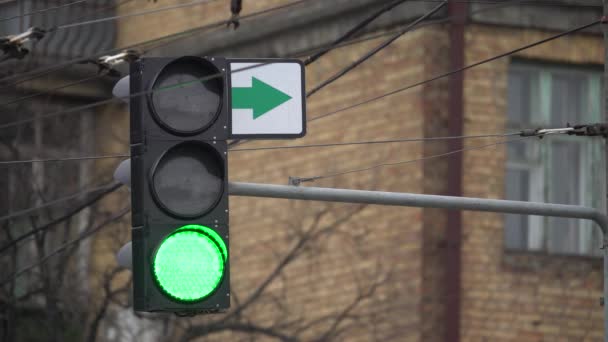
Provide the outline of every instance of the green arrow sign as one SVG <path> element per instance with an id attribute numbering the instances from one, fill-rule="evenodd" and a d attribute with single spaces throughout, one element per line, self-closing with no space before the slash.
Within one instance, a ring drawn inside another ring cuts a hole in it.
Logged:
<path id="1" fill-rule="evenodd" d="M 271 110 L 291 99 L 292 97 L 252 76 L 252 88 L 232 88 L 232 109 L 253 109 L 253 119 L 256 119 Z"/>

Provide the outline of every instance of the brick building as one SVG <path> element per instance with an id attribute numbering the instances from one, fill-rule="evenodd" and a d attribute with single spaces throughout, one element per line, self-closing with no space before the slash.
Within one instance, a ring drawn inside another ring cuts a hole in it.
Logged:
<path id="1" fill-rule="evenodd" d="M 232 305 L 251 295 L 308 228 L 328 229 L 298 254 L 245 313 L 254 323 L 305 339 L 431 341 L 558 341 L 600 340 L 603 335 L 601 305 L 602 271 L 597 242 L 600 233 L 586 222 L 468 212 L 458 213 L 443 210 L 333 204 L 233 197 L 230 206 Z M 479 66 L 462 74 L 464 78 L 445 78 L 308 123 L 308 135 L 300 140 L 247 142 L 239 148 L 427 137 L 498 134 L 529 128 L 599 121 L 603 44 L 597 27 Z M 306 101 L 310 119 L 527 44 L 597 19 L 601 14 L 600 2 L 583 4 L 579 1 L 557 0 L 541 4 L 524 3 L 452 5 Z M 606 206 L 598 189 L 604 189 L 601 141 L 567 137 L 552 137 L 485 147 L 419 162 L 410 162 L 322 179 L 300 186 L 321 186 L 534 201 Z M 147 56 L 301 57 L 331 42 L 388 1 L 359 0 L 305 1 L 298 5 L 251 18 L 246 15 L 289 3 L 283 0 L 244 1 L 241 25 L 236 31 L 222 25 L 199 32 L 194 30 L 176 41 L 158 40 L 144 46 Z M 230 156 L 230 181 L 286 184 L 290 177 L 312 177 L 372 166 L 428 158 L 463 147 L 473 148 L 509 139 L 502 137 L 280 150 L 231 151 Z M 312 88 L 389 37 L 389 33 L 404 27 L 436 6 L 437 2 L 413 1 L 401 5 L 377 19 L 360 35 L 361 41 L 335 49 L 306 68 L 307 88 Z M 215 2 L 116 21 L 116 47 L 124 47 L 230 18 L 227 1 Z M 96 113 L 97 153 L 123 153 L 128 150 L 128 113 L 119 105 Z M 107 235 L 95 239 L 92 253 L 109 256 L 93 258 L 91 270 L 102 275 L 116 252 Z M 117 15 L 166 6 L 164 2 L 136 0 L 117 7 Z M 95 164 L 100 176 L 113 171 L 117 161 L 105 160 Z M 185 329 L 175 324 L 155 335 L 179 337 Z M 107 323 L 98 338 L 115 340 L 117 328 Z M 106 206 L 118 208 L 129 197 L 125 192 L 106 202 Z M 242 331 L 228 329 L 217 336 L 236 340 L 244 337 Z M 115 309 L 113 315 L 126 318 L 125 310 Z M 298 332 L 301 321 L 310 325 Z M 466 24 L 457 19 L 466 14 Z"/>
<path id="2" fill-rule="evenodd" d="M 268 292 L 284 294 L 289 314 L 304 318 L 321 317 L 350 304 L 360 278 L 370 282 L 376 273 L 390 269 L 392 276 L 354 310 L 364 318 L 338 339 L 427 341 L 436 340 L 512 340 L 523 341 L 560 340 L 599 340 L 602 335 L 602 312 L 598 302 L 601 292 L 601 261 L 598 256 L 598 232 L 585 222 L 466 212 L 460 217 L 441 210 L 371 206 L 359 209 L 338 231 L 317 242 L 311 253 L 287 267 L 284 282 L 271 287 Z M 526 127 L 555 126 L 600 120 L 600 97 L 603 45 L 598 29 L 591 29 L 477 67 L 463 74 L 461 92 L 445 78 L 308 124 L 308 136 L 296 141 L 248 142 L 243 148 L 414 137 L 448 136 L 460 120 L 463 135 L 480 135 L 509 132 Z M 513 142 L 422 162 L 390 166 L 302 184 L 307 185 L 526 200 L 603 206 L 598 185 L 603 183 L 601 142 L 559 137 L 540 141 Z M 453 32 L 457 22 L 428 24 L 403 36 L 366 62 L 307 101 L 309 119 L 453 69 L 455 56 L 462 54 L 464 65 L 488 58 L 596 19 L 602 8 L 566 1 L 542 5 L 494 6 L 477 4 L 461 9 L 470 15 L 460 38 Z M 311 49 L 322 47 L 346 31 L 384 2 L 363 0 L 326 2 L 314 1 L 258 18 L 244 19 L 237 31 L 218 27 L 150 50 L 150 56 L 195 55 L 242 57 L 306 56 Z M 428 141 L 419 142 L 291 150 L 235 151 L 230 154 L 230 180 L 285 184 L 289 176 L 309 177 L 365 167 L 380 163 L 420 159 L 453 150 L 457 143 Z M 288 227 L 295 222 L 307 224 L 311 209 L 324 206 L 310 202 L 294 204 L 283 200 L 233 198 L 231 202 L 232 286 L 241 299 L 248 294 L 276 262 L 273 255 L 287 251 L 293 238 Z M 118 46 L 144 41 L 228 18 L 228 5 L 220 1 L 207 5 L 119 21 Z M 307 86 L 311 88 L 386 39 L 388 35 L 335 49 L 307 68 Z M 435 7 L 436 3 L 412 2 L 397 7 L 370 25 L 363 38 L 400 28 Z M 252 308 L 256 318 L 269 325 L 286 312 L 264 303 Z M 244 15 L 287 3 L 283 1 L 244 1 Z M 464 139 L 464 148 L 492 143 L 505 138 Z M 453 175 L 461 162 L 460 193 L 454 193 Z M 437 18 L 458 17 L 457 8 L 438 13 Z M 337 213 L 356 209 L 347 205 L 331 205 Z M 140 4 L 122 7 L 122 14 L 141 8 Z M 446 234 L 460 226 L 460 236 Z M 460 248 L 460 263 L 454 263 Z M 576 162 L 560 163 L 565 158 Z"/>

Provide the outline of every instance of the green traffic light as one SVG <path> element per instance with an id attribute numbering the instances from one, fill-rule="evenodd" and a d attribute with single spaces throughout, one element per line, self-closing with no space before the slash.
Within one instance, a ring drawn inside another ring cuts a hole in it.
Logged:
<path id="1" fill-rule="evenodd" d="M 165 293 L 177 301 L 186 302 L 193 302 L 201 300 L 210 295 L 220 284 L 223 277 L 225 264 L 227 257 L 227 248 L 220 236 L 208 227 L 196 225 L 188 225 L 179 228 L 161 243 L 154 257 L 153 264 L 153 273 L 158 284 Z"/>

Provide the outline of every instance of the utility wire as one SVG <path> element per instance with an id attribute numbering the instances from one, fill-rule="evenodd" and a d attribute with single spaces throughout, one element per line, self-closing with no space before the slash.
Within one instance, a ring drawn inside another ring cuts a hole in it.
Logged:
<path id="1" fill-rule="evenodd" d="M 569 7 L 582 7 L 601 8 L 603 4 L 577 3 L 566 2 L 552 1 L 548 1 L 536 0 L 534 1 L 522 1 L 520 5 L 533 6 L 546 6 Z M 499 4 L 505 2 L 502 0 L 449 0 L 452 2 L 457 3 L 480 4 Z M 444 0 L 410 0 L 413 2 L 432 3 L 436 3 Z"/>
<path id="2" fill-rule="evenodd" d="M 380 15 L 390 10 L 399 4 L 407 0 L 398 0 L 383 7 L 365 19 L 350 30 L 345 34 L 333 42 L 332 45 L 325 46 L 314 55 L 308 57 L 304 64 L 307 65 L 313 62 L 326 53 L 337 47 L 339 44 L 355 34 Z M 17 103 L 18 102 L 48 93 L 48 92 L 62 89 L 101 77 L 102 76 L 94 76 L 92 77 L 83 79 L 46 91 L 22 97 L 0 104 L 0 106 Z M 147 50 L 144 53 L 168 44 L 175 43 L 176 41 L 187 37 L 188 36 L 162 43 Z M 261 12 L 255 13 L 245 16 L 239 19 L 246 19 L 250 17 L 268 13 L 269 9 Z M 207 28 L 218 27 L 223 27 L 225 22 L 219 22 L 205 27 Z M 284 7 L 290 7 L 294 5 L 290 3 Z M 281 9 L 276 7 L 271 10 Z M 197 30 L 200 28 L 196 28 L 192 30 Z"/>
<path id="3" fill-rule="evenodd" d="M 448 3 L 445 0 L 444 2 L 405 27 L 396 34 L 375 48 L 370 51 L 360 58 L 347 66 L 315 87 L 306 94 L 307 98 L 311 96 L 320 90 L 338 79 L 361 64 L 392 43 L 392 42 L 411 30 L 419 23 L 435 13 Z M 310 57 L 306 60 L 305 65 L 308 65 L 318 59 L 318 58 L 332 49 L 338 44 L 362 29 L 383 13 L 392 9 L 404 1 L 395 1 L 377 11 L 370 16 L 366 18 L 333 43 L 333 47 L 331 46 Z M 237 139 L 232 141 L 228 144 L 229 148 L 233 147 L 246 141 L 244 140 Z"/>
<path id="4" fill-rule="evenodd" d="M 154 89 L 146 90 L 120 97 L 113 97 L 108 99 L 95 102 L 88 104 L 54 112 L 40 115 L 39 116 L 20 120 L 0 125 L 0 129 L 13 127 L 28 123 L 40 119 L 45 119 L 62 115 L 79 112 L 88 109 L 115 102 L 124 101 L 131 98 L 158 92 L 162 92 L 191 85 L 196 83 L 203 82 L 224 76 L 225 72 L 221 72 L 196 79 L 185 82 L 181 82 Z M 269 62 L 265 63 L 261 63 L 231 71 L 231 74 L 233 74 L 247 70 L 254 69 L 268 64 L 272 64 L 274 62 Z"/>
<path id="5" fill-rule="evenodd" d="M 156 13 L 182 8 L 204 4 L 205 4 L 219 0 L 198 0 L 187 3 L 163 7 L 139 12 L 131 13 L 96 19 L 89 20 L 85 21 L 62 25 L 57 26 L 49 30 L 49 32 L 88 25 L 100 23 L 110 21 L 133 17 Z"/>
<path id="6" fill-rule="evenodd" d="M 38 206 L 29 208 L 15 212 L 9 214 L 4 216 L 0 217 L 0 222 L 8 220 L 28 214 L 47 207 L 68 201 L 79 197 L 84 195 L 88 195 L 96 192 L 101 190 L 105 190 L 114 185 L 115 184 L 105 185 L 101 186 L 90 189 L 64 197 L 57 199 L 52 201 L 46 202 Z"/>
<path id="7" fill-rule="evenodd" d="M 0 286 L 3 286 L 12 281 L 21 275 L 27 272 L 44 263 L 54 256 L 60 253 L 72 245 L 78 244 L 83 240 L 93 235 L 109 224 L 120 219 L 130 211 L 130 207 L 123 209 L 119 212 L 113 215 L 113 216 L 81 234 L 76 238 L 67 242 L 62 245 L 57 249 L 42 258 L 38 261 L 12 274 L 0 282 Z"/>
<path id="8" fill-rule="evenodd" d="M 312 63 L 325 54 L 330 51 L 338 45 L 344 42 L 351 37 L 363 29 L 369 24 L 377 18 L 383 14 L 391 10 L 395 7 L 408 0 L 397 0 L 389 3 L 367 17 L 344 34 L 329 45 L 314 54 L 310 56 L 304 61 L 304 65 L 308 65 Z"/>
<path id="9" fill-rule="evenodd" d="M 113 183 L 108 185 L 107 189 L 95 194 L 90 198 L 70 210 L 65 214 L 49 222 L 35 228 L 19 236 L 0 248 L 0 255 L 23 240 L 35 235 L 71 218 L 82 210 L 94 204 L 109 194 L 120 188 L 123 185 L 119 183 Z"/>
<path id="10" fill-rule="evenodd" d="M 322 147 L 335 147 L 340 146 L 363 145 L 384 144 L 391 143 L 412 142 L 435 141 L 441 141 L 458 139 L 491 138 L 513 136 L 521 135 L 523 133 L 519 132 L 518 133 L 496 134 L 461 136 L 428 137 L 416 138 L 408 138 L 384 140 L 359 141 L 351 142 L 329 143 L 283 146 L 273 146 L 254 148 L 231 149 L 230 152 L 247 151 L 273 150 L 286 149 L 317 148 Z M 30 163 L 63 162 L 64 161 L 77 161 L 99 159 L 124 158 L 129 158 L 131 154 L 116 154 L 114 155 L 108 155 L 90 156 L 44 159 L 21 160 L 5 161 L 0 161 L 0 165 L 16 165 Z M 536 136 L 537 134 L 531 131 L 529 136 Z M 573 128 L 568 129 L 573 131 Z"/>
<path id="11" fill-rule="evenodd" d="M 159 39 L 148 42 L 149 43 L 153 43 L 156 41 L 161 41 L 166 39 L 170 39 L 169 41 L 163 42 L 144 51 L 144 54 L 150 51 L 176 42 L 187 38 L 204 31 L 215 28 L 224 27 L 229 24 L 233 23 L 232 17 L 231 19 L 224 20 L 187 30 L 173 36 L 162 37 Z M 273 12 L 297 6 L 303 3 L 309 2 L 312 0 L 297 0 L 292 2 L 242 16 L 239 16 L 239 22 L 242 20 L 246 20 Z"/>
<path id="12" fill-rule="evenodd" d="M 251 148 L 230 149 L 230 152 L 293 149 L 329 147 L 361 145 L 368 145 L 409 142 L 439 141 L 469 139 L 491 138 L 515 136 L 528 137 L 537 137 L 541 138 L 548 135 L 562 134 L 588 136 L 603 136 L 607 134 L 608 130 L 608 124 L 603 123 L 591 124 L 578 125 L 562 128 L 545 128 L 525 129 L 518 132 L 495 134 L 449 136 L 410 138 L 404 138 L 384 140 L 375 140 L 348 142 L 326 143 L 300 145 L 274 146 Z M 0 162 L 0 164 L 10 165 L 16 164 L 43 162 L 50 162 L 73 161 L 93 159 L 124 158 L 129 158 L 131 154 L 116 154 L 114 155 L 90 156 L 49 159 L 21 160 Z"/>
<path id="13" fill-rule="evenodd" d="M 48 90 L 42 91 L 28 95 L 23 96 L 0 104 L 0 108 L 1 107 L 8 105 L 17 103 L 22 101 L 27 100 L 43 95 L 49 94 L 56 91 L 77 85 L 105 77 L 107 75 L 104 73 L 101 74 L 97 74 L 93 76 L 84 78 L 79 80 L 62 85 Z"/>
<path id="14" fill-rule="evenodd" d="M 416 0 L 401 0 L 390 4 L 382 8 L 365 19 L 339 38 L 330 44 L 319 48 L 312 49 L 307 52 L 302 52 L 290 57 L 296 58 L 308 56 L 305 61 L 305 65 L 311 64 L 326 53 L 334 49 L 364 42 L 388 35 L 392 35 L 404 29 L 402 28 L 364 37 L 358 39 L 346 40 L 361 31 L 372 20 L 393 7 L 400 2 L 407 1 L 418 1 Z M 466 18 L 471 15 L 487 11 L 506 7 L 518 4 L 525 0 L 515 0 L 505 3 L 500 3 L 499 5 L 477 9 L 464 16 L 456 16 L 454 15 L 439 19 L 429 20 L 416 26 L 413 30 L 432 25 L 447 22 L 456 18 Z M 0 104 L 2 106 L 12 104 L 54 91 L 66 88 L 103 77 L 103 75 L 98 75 L 89 78 L 85 78 L 59 87 L 25 96 Z M 182 38 L 150 48 L 150 50 L 172 43 Z M 127 0 L 115 6 L 116 7 L 133 0 Z"/>
<path id="15" fill-rule="evenodd" d="M 512 139 L 474 147 L 464 148 L 443 153 L 415 159 L 403 161 L 381 163 L 362 168 L 348 170 L 324 175 L 320 175 L 309 177 L 293 177 L 296 183 L 306 182 L 335 177 L 348 174 L 372 170 L 380 167 L 401 165 L 418 162 L 423 162 L 429 160 L 452 155 L 466 151 L 482 149 L 493 146 L 496 146 L 525 139 L 529 137 L 524 137 L 522 138 Z"/>
<path id="16" fill-rule="evenodd" d="M 30 80 L 38 78 L 78 63 L 85 62 L 101 56 L 135 48 L 144 45 L 167 40 L 178 40 L 186 36 L 213 28 L 226 25 L 231 20 L 223 20 L 217 22 L 201 26 L 184 31 L 157 38 L 123 47 L 108 50 L 89 56 L 76 58 L 53 66 L 36 69 L 24 74 L 14 75 L 0 79 L 0 83 L 11 81 L 25 76 L 26 77 L 3 86 L 3 88 L 9 88 Z M 255 17 L 276 11 L 286 9 L 311 0 L 298 0 L 290 3 L 252 13 L 241 17 L 241 20 Z"/>
<path id="17" fill-rule="evenodd" d="M 471 11 L 464 15 L 452 15 L 436 19 L 430 19 L 418 25 L 412 30 L 417 30 L 424 27 L 449 22 L 455 19 L 467 19 L 476 14 L 513 6 L 520 4 L 526 0 L 512 0 L 501 2 L 494 6 L 482 7 Z M 389 35 L 393 35 L 403 29 L 403 27 L 399 27 L 399 28 L 350 40 L 334 45 L 333 43 L 320 47 L 300 52 L 292 57 L 295 58 L 302 58 L 326 49 L 329 46 L 333 45 L 333 49 L 360 43 L 375 39 Z M 438 0 L 435 2 L 441 2 L 444 0 Z M 418 0 L 408 0 L 411 1 L 420 1 Z"/>
<path id="18" fill-rule="evenodd" d="M 548 42 L 576 32 L 589 28 L 603 22 L 603 18 L 595 21 L 560 33 L 538 41 L 504 53 L 491 57 L 448 72 L 440 74 L 434 77 L 402 87 L 384 94 L 348 106 L 320 115 L 309 120 L 309 122 L 315 121 L 332 115 L 358 107 L 396 94 L 433 81 L 476 67 L 519 52 Z"/>
<path id="19" fill-rule="evenodd" d="M 350 64 L 312 89 L 307 94 L 307 98 L 313 95 L 317 92 L 340 78 L 350 71 L 352 70 L 388 46 L 393 42 L 406 33 L 410 31 L 417 25 L 437 12 L 447 4 L 447 0 L 443 2 L 428 12 L 411 23 L 406 27 L 376 47 L 354 62 Z"/>
<path id="20" fill-rule="evenodd" d="M 252 148 L 242 148 L 229 150 L 232 152 L 243 151 L 254 151 L 269 150 L 290 149 L 312 148 L 327 147 L 348 146 L 357 145 L 365 145 L 382 144 L 393 143 L 412 142 L 435 141 L 441 141 L 459 139 L 486 138 L 492 138 L 514 136 L 518 136 L 522 133 L 495 134 L 463 136 L 428 137 L 422 138 L 408 138 L 384 140 L 359 141 L 355 142 L 331 143 L 327 143 L 303 145 L 281 146 L 275 146 Z"/>
<path id="21" fill-rule="evenodd" d="M 308 122 L 312 122 L 322 118 L 366 104 L 383 98 L 433 81 L 480 65 L 521 51 L 547 42 L 578 31 L 591 27 L 600 23 L 602 19 L 596 21 L 564 32 L 508 52 L 464 67 L 459 69 L 448 72 L 437 76 L 396 90 L 371 99 L 366 100 L 328 113 L 323 114 L 306 121 Z M 504 4 L 483 10 L 487 10 L 496 9 L 505 6 L 510 6 L 519 3 L 519 1 L 513 1 L 506 4 Z M 455 16 L 439 19 L 429 23 L 429 25 L 448 21 L 455 18 Z M 235 140 L 228 144 L 229 147 L 233 147 L 239 144 L 246 142 L 248 140 Z M 311 95 L 311 92 L 317 91 L 319 86 L 307 93 L 307 97 Z M 481 12 L 482 10 L 473 11 L 476 12 Z"/>
<path id="22" fill-rule="evenodd" d="M 11 20 L 42 13 L 56 10 L 74 5 L 88 1 L 89 0 L 78 0 L 80 1 L 76 1 L 57 6 L 51 7 L 44 9 L 30 12 L 10 17 L 0 18 L 0 22 Z"/>
<path id="23" fill-rule="evenodd" d="M 0 161 L 0 166 L 5 165 L 14 165 L 32 163 L 60 162 L 69 161 L 74 161 L 93 160 L 102 159 L 119 158 L 130 157 L 130 154 L 116 154 L 112 155 L 87 156 L 74 157 L 58 158 L 40 159 L 22 160 L 4 161 Z"/>

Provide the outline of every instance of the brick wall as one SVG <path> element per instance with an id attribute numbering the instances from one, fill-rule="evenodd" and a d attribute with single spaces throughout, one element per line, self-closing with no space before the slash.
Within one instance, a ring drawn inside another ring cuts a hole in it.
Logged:
<path id="1" fill-rule="evenodd" d="M 599 304 L 602 286 L 601 275 L 601 261 L 582 258 L 508 254 L 504 252 L 502 215 L 496 214 L 465 212 L 463 218 L 463 264 L 462 339 L 467 341 L 496 340 L 527 341 L 567 341 L 600 340 L 603 335 L 602 320 L 602 309 Z M 507 75 L 510 58 L 504 58 L 473 69 L 465 74 L 465 135 L 505 132 Z M 502 198 L 504 194 L 505 146 L 465 152 L 464 196 Z M 466 34 L 466 63 L 469 64 L 544 38 L 552 34 L 547 32 L 472 25 L 468 27 Z M 600 37 L 580 34 L 565 37 L 520 53 L 515 56 L 550 62 L 581 64 L 603 64 L 603 45 Z M 489 142 L 467 140 L 464 147 L 470 147 Z"/>
<path id="2" fill-rule="evenodd" d="M 350 211 L 356 212 L 330 234 L 324 235 L 286 268 L 284 275 L 271 285 L 266 293 L 281 299 L 282 308 L 267 297 L 249 309 L 248 314 L 263 324 L 271 324 L 281 318 L 311 320 L 331 314 L 349 305 L 358 291 L 390 269 L 391 279 L 353 311 L 363 319 L 358 323 L 349 322 L 348 340 L 369 340 L 438 341 L 443 338 L 445 241 L 446 218 L 442 210 L 335 204 L 231 197 L 231 285 L 239 300 L 246 298 L 267 275 L 292 245 L 303 228 L 310 227 L 316 214 L 329 207 L 331 212 L 319 221 L 323 228 Z M 601 288 L 600 269 L 592 262 L 569 259 L 546 258 L 544 271 L 519 269 L 506 263 L 503 248 L 502 215 L 465 212 L 463 216 L 463 263 L 462 340 L 555 340 L 559 337 L 597 339 L 601 336 L 601 310 L 597 303 Z M 427 136 L 432 137 L 447 135 L 447 80 L 441 80 L 309 124 L 307 137 L 294 141 L 261 141 L 245 143 L 241 148 Z M 431 26 L 406 35 L 355 70 L 312 97 L 307 101 L 309 118 L 432 76 L 447 70 L 449 63 L 447 26 Z M 307 177 L 363 167 L 383 162 L 415 159 L 448 151 L 443 142 L 429 142 L 287 150 L 230 152 L 230 180 L 285 184 L 289 176 Z M 508 58 L 468 71 L 465 76 L 465 134 L 482 134 L 504 131 Z M 446 159 L 388 167 L 326 179 L 303 185 L 427 193 L 444 193 L 448 171 Z M 228 18 L 229 10 L 225 1 L 120 21 L 118 47 Z M 464 196 L 499 198 L 503 197 L 504 147 L 465 152 Z M 549 32 L 471 25 L 466 30 L 466 63 L 470 63 L 545 37 Z M 526 57 L 572 63 L 601 63 L 603 50 L 598 36 L 577 35 L 521 53 Z M 334 50 L 306 69 L 307 85 L 311 88 L 380 42 L 374 40 Z M 110 143 L 100 138 L 102 151 L 117 153 L 127 150 L 128 133 L 127 113 L 107 112 L 99 117 L 99 135 L 105 137 L 108 129 L 115 139 Z M 274 6 L 288 1 L 247 1 L 244 13 Z M 137 0 L 137 6 L 124 5 L 120 11 L 126 13 L 159 6 Z M 97 258 L 96 264 L 100 273 L 115 253 L 106 247 L 108 258 Z M 314 326 L 301 337 L 310 337 L 327 327 L 325 322 Z M 101 252 L 108 243 L 98 238 L 95 245 Z M 464 146 L 471 147 L 486 141 L 466 140 Z M 102 170 L 113 170 L 115 162 L 107 162 Z M 112 199 L 112 204 L 127 200 L 124 192 L 121 199 Z M 221 334 L 222 339 L 237 337 Z"/>
<path id="3" fill-rule="evenodd" d="M 390 280 L 384 282 L 371 297 L 360 304 L 353 312 L 365 318 L 348 331 L 349 340 L 391 339 L 421 341 L 421 297 L 434 298 L 423 289 L 422 226 L 425 221 L 432 222 L 437 220 L 422 209 L 373 206 L 360 207 L 352 205 L 232 197 L 231 202 L 231 287 L 240 301 L 248 296 L 278 262 L 278 256 L 288 251 L 300 229 L 309 227 L 317 211 L 330 208 L 330 213 L 320 221 L 323 228 L 351 212 L 356 212 L 332 233 L 324 236 L 287 268 L 284 275 L 267 290 L 268 294 L 282 298 L 287 305 L 287 313 L 266 299 L 251 308 L 249 314 L 263 324 L 269 324 L 284 316 L 311 320 L 338 312 L 348 306 L 360 291 L 377 279 L 390 273 Z M 412 137 L 435 134 L 428 125 L 441 125 L 442 119 L 436 120 L 433 114 L 441 111 L 436 96 L 446 96 L 432 86 L 416 89 L 308 124 L 308 137 L 294 141 L 260 141 L 240 145 L 249 148 L 261 146 L 289 145 Z M 307 102 L 309 119 L 360 100 L 381 94 L 404 84 L 425 79 L 435 72 L 436 62 L 443 58 L 432 41 L 448 37 L 439 27 L 422 29 L 399 40 L 369 61 L 314 96 Z M 230 152 L 230 180 L 285 184 L 289 176 L 311 176 L 362 167 L 382 162 L 415 159 L 433 152 L 437 147 L 426 148 L 422 143 L 370 145 L 292 150 Z M 429 179 L 441 177 L 443 170 L 423 179 L 423 164 L 415 163 L 395 167 L 379 168 L 368 172 L 356 173 L 304 185 L 415 192 L 440 191 Z M 128 20 L 122 26 L 118 46 L 184 29 L 193 25 L 191 19 L 180 20 L 180 27 L 174 26 L 176 13 L 168 12 L 162 15 L 146 16 L 144 20 Z M 334 50 L 307 69 L 307 86 L 311 88 L 379 43 L 381 39 Z M 225 4 L 221 7 L 204 6 L 205 21 L 214 21 L 227 16 Z M 329 321 L 313 326 L 303 337 L 310 337 L 327 328 Z M 115 130 L 122 140 L 129 135 L 126 127 L 115 125 Z M 254 6 L 276 6 L 277 1 L 259 1 Z M 430 53 L 437 55 L 436 59 L 426 59 Z"/>
<path id="4" fill-rule="evenodd" d="M 119 34 L 118 34 L 116 46 L 121 47 L 147 41 L 208 24 L 230 19 L 231 15 L 229 1 L 219 1 L 215 0 L 208 3 L 154 13 L 122 19 L 117 22 Z M 117 8 L 118 15 L 138 12 L 192 2 L 191 0 L 169 1 L 164 2 L 146 1 L 137 0 L 125 3 Z M 257 0 L 245 3 L 241 12 L 241 16 L 292 2 L 285 0 Z M 203 39 L 200 44 L 204 44 Z"/>

